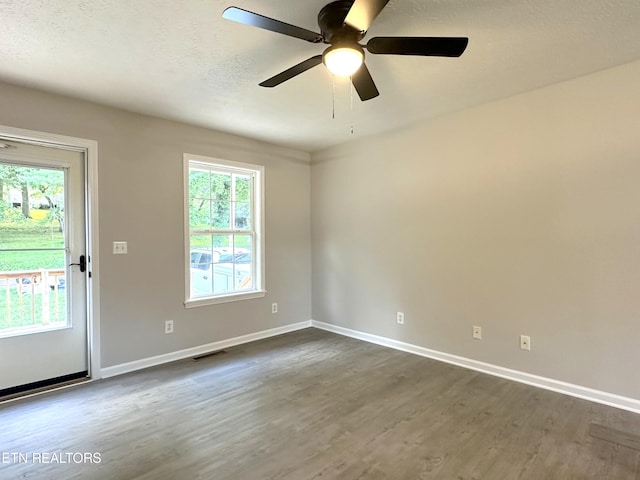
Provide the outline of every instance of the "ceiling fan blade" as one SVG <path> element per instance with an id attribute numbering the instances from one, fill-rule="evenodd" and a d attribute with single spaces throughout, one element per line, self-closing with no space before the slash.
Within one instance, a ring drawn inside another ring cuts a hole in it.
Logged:
<path id="1" fill-rule="evenodd" d="M 387 4 L 389 0 L 355 0 L 348 13 L 345 18 L 344 23 L 357 30 L 365 33 L 369 28 L 371 24 Z"/>
<path id="2" fill-rule="evenodd" d="M 372 78 L 370 73 L 365 64 L 362 64 L 355 74 L 352 75 L 351 80 L 361 100 L 364 101 L 369 100 L 378 96 L 379 92 Z"/>
<path id="3" fill-rule="evenodd" d="M 465 51 L 468 44 L 469 39 L 465 37 L 376 37 L 369 40 L 366 47 L 370 53 L 377 54 L 414 55 L 429 56 L 458 57 Z"/>
<path id="4" fill-rule="evenodd" d="M 258 85 L 264 87 L 274 87 L 306 71 L 322 63 L 322 55 L 316 55 L 262 82 Z"/>
<path id="5" fill-rule="evenodd" d="M 314 43 L 322 42 L 323 38 L 321 34 L 299 27 L 292 25 L 252 12 L 231 6 L 224 10 L 222 17 L 228 20 L 264 29 L 285 35 L 305 40 Z"/>

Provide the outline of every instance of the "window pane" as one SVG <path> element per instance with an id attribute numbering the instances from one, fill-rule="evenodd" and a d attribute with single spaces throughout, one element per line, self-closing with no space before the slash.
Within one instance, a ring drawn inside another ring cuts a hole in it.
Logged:
<path id="1" fill-rule="evenodd" d="M 210 225 L 210 202 L 207 200 L 198 198 L 189 200 L 189 221 L 191 229 L 208 229 Z"/>
<path id="2" fill-rule="evenodd" d="M 234 242 L 235 254 L 247 253 L 252 251 L 252 235 L 241 235 L 235 234 L 233 240 Z"/>
<path id="3" fill-rule="evenodd" d="M 221 294 L 233 292 L 233 261 L 234 247 L 233 242 L 234 240 L 233 235 L 214 235 L 214 251 L 217 256 L 217 260 L 213 267 L 213 294 Z"/>
<path id="4" fill-rule="evenodd" d="M 214 265 L 214 294 L 229 293 L 233 291 L 233 263 L 218 263 Z"/>
<path id="5" fill-rule="evenodd" d="M 213 173 L 211 175 L 211 186 L 212 190 L 210 198 L 213 200 L 220 202 L 229 201 L 231 200 L 231 174 Z"/>
<path id="6" fill-rule="evenodd" d="M 212 263 L 212 239 L 210 235 L 193 235 L 190 237 L 191 289 L 191 296 L 205 296 L 212 294 L 212 281 L 211 277 Z"/>
<path id="7" fill-rule="evenodd" d="M 234 204 L 235 212 L 234 211 L 235 219 L 235 230 L 250 230 L 252 225 L 250 214 L 250 204 L 243 202 L 237 202 Z"/>
<path id="8" fill-rule="evenodd" d="M 212 291 L 211 268 L 211 264 L 209 264 L 207 269 L 191 269 L 191 297 L 207 296 L 211 295 Z"/>
<path id="9" fill-rule="evenodd" d="M 212 239 L 210 235 L 191 235 L 190 240 L 190 244 L 191 266 L 194 268 L 198 268 L 202 264 L 212 263 L 211 255 Z"/>
<path id="10" fill-rule="evenodd" d="M 231 253 L 233 248 L 233 239 L 231 235 L 215 234 L 217 235 L 212 235 L 213 240 L 213 244 L 214 250 L 221 252 Z"/>
<path id="11" fill-rule="evenodd" d="M 210 178 L 210 171 L 191 168 L 189 174 L 189 198 L 195 198 L 208 199 L 211 197 Z"/>
<path id="12" fill-rule="evenodd" d="M 230 230 L 231 218 L 230 206 L 230 202 L 211 202 L 212 216 L 211 228 L 217 229 Z"/>
<path id="13" fill-rule="evenodd" d="M 255 231 L 255 212 L 260 212 L 261 205 L 255 205 L 255 182 L 261 183 L 260 166 L 255 170 L 215 161 L 206 165 L 201 160 L 189 164 L 189 181 L 187 199 L 189 211 L 191 292 L 191 298 L 201 298 L 223 296 L 239 291 L 246 292 L 260 287 L 261 272 L 256 273 L 255 240 L 260 237 L 260 232 Z"/>
<path id="14" fill-rule="evenodd" d="M 235 178 L 235 200 L 239 202 L 250 202 L 250 176 L 236 175 Z"/>
<path id="15" fill-rule="evenodd" d="M 191 250 L 198 249 L 206 249 L 210 250 L 212 246 L 212 235 L 191 235 L 190 242 Z"/>
<path id="16" fill-rule="evenodd" d="M 234 278 L 234 285 L 236 290 L 253 289 L 252 269 L 253 256 L 252 239 L 251 235 L 234 235 L 234 264 L 235 269 Z"/>

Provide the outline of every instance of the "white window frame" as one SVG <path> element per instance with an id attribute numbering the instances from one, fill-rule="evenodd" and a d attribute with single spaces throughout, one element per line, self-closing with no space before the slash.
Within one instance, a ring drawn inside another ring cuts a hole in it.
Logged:
<path id="1" fill-rule="evenodd" d="M 185 268 L 185 307 L 188 308 L 229 302 L 264 297 L 266 293 L 265 286 L 264 255 L 264 166 L 226 160 L 185 153 L 183 157 L 184 187 L 184 214 L 185 254 L 184 258 Z M 189 188 L 190 170 L 191 166 L 218 169 L 228 172 L 243 174 L 250 174 L 254 177 L 253 190 L 251 198 L 251 210 L 253 215 L 255 239 L 255 260 L 252 256 L 252 274 L 255 278 L 254 289 L 245 291 L 217 294 L 201 297 L 191 297 L 191 232 L 189 218 Z"/>

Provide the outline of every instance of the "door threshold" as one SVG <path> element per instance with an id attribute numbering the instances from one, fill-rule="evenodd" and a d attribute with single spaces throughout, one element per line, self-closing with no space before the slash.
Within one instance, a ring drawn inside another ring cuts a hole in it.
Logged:
<path id="1" fill-rule="evenodd" d="M 4 389 L 0 390 L 0 403 L 47 392 L 89 381 L 91 380 L 87 371 L 83 371 L 63 376 L 14 387 Z"/>

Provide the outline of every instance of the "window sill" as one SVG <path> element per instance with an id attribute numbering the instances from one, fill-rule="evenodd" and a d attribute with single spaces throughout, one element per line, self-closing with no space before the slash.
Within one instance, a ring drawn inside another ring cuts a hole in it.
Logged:
<path id="1" fill-rule="evenodd" d="M 267 291 L 261 290 L 259 291 L 254 291 L 213 297 L 205 297 L 186 300 L 184 303 L 185 308 L 190 308 L 238 301 L 264 297 Z"/>

